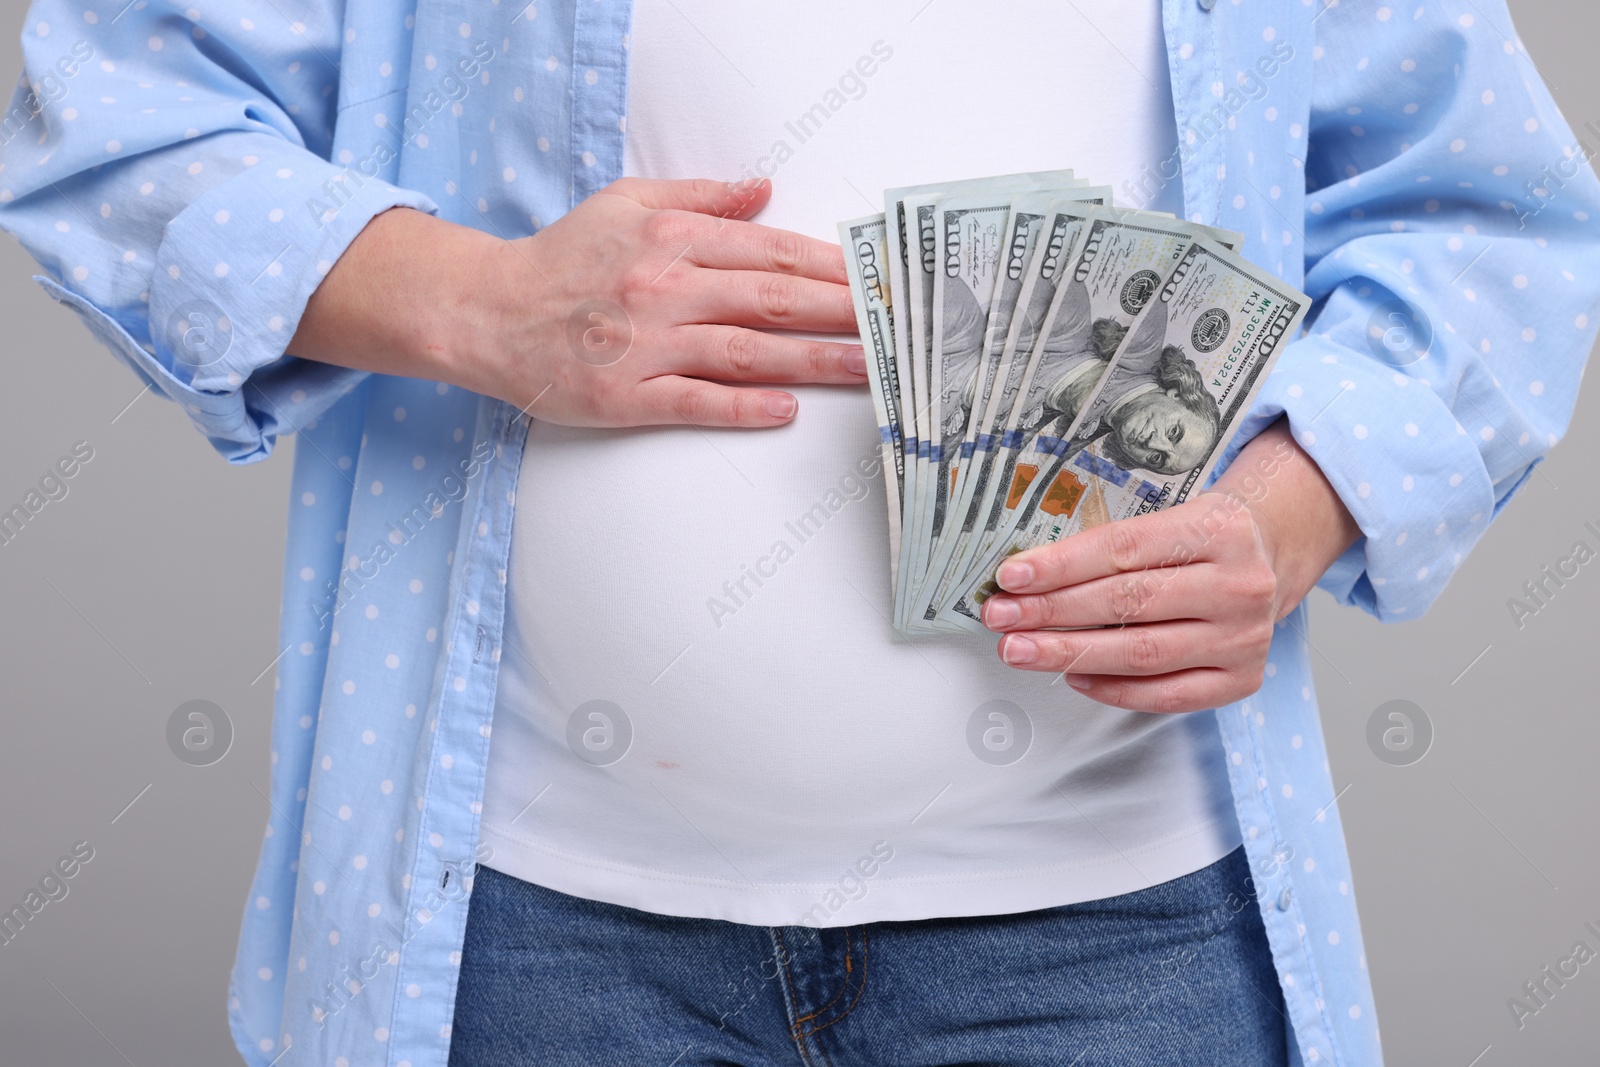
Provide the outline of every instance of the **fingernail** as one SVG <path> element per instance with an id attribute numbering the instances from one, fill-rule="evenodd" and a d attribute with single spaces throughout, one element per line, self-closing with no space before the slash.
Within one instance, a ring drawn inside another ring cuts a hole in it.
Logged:
<path id="1" fill-rule="evenodd" d="M 1092 683 L 1086 676 L 1067 673 L 1063 676 L 1068 685 L 1078 691 L 1085 691 L 1089 689 Z"/>
<path id="2" fill-rule="evenodd" d="M 1012 625 L 1020 620 L 1020 607 L 1015 601 L 1008 598 L 991 597 L 984 606 L 983 617 L 985 626 L 996 631 Z"/>
<path id="3" fill-rule="evenodd" d="M 1031 564 L 1023 562 L 1006 562 L 999 567 L 996 578 L 999 585 L 1008 590 L 1018 590 L 1026 587 L 1031 584 L 1035 576 L 1035 571 Z"/>
<path id="4" fill-rule="evenodd" d="M 854 346 L 846 350 L 843 359 L 844 365 L 851 373 L 864 376 L 866 372 L 866 358 L 864 348 L 860 346 Z"/>
<path id="5" fill-rule="evenodd" d="M 735 193 L 746 194 L 757 191 L 760 187 L 766 183 L 767 179 L 763 178 L 748 178 L 738 182 L 732 183 L 732 187 Z"/>
<path id="6" fill-rule="evenodd" d="M 1029 638 L 1014 634 L 1009 636 L 1003 641 L 1002 652 L 1002 658 L 1007 664 L 1016 665 L 1023 665 L 1035 662 L 1038 657 L 1038 645 Z"/>
<path id="7" fill-rule="evenodd" d="M 764 407 L 769 416 L 776 418 L 786 419 L 793 416 L 797 408 L 797 402 L 794 397 L 786 394 L 778 394 L 769 397 L 765 402 Z"/>

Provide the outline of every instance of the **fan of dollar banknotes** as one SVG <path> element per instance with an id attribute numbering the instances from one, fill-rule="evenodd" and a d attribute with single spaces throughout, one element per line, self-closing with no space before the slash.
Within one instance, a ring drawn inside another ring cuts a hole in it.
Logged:
<path id="1" fill-rule="evenodd" d="M 894 626 L 901 633 L 982 632 L 980 605 L 996 589 L 992 575 L 1005 556 L 1105 523 L 1171 506 L 1202 488 L 1279 352 L 1301 326 L 1309 298 L 1238 256 L 1241 235 L 1151 212 L 1116 208 L 1109 192 L 1060 170 L 887 190 L 884 214 L 842 223 L 840 229 L 882 444 L 889 507 Z"/>

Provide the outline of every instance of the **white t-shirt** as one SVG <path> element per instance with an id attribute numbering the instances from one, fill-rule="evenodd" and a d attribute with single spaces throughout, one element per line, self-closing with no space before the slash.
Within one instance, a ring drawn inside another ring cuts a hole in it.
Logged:
<path id="1" fill-rule="evenodd" d="M 1119 894 L 1191 873 L 1240 843 L 1216 723 L 1210 714 L 1155 716 L 1098 705 L 1051 676 L 1004 667 L 992 639 L 967 635 L 905 641 L 892 633 L 885 498 L 871 400 L 865 388 L 797 386 L 798 418 L 781 430 L 572 429 L 534 421 L 528 435 L 515 507 L 506 644 L 500 663 L 483 824 L 492 868 L 570 894 L 667 914 L 771 925 L 828 925 L 1027 910 Z M 885 187 L 1061 166 L 1116 187 L 1172 153 L 1175 134 L 1157 2 L 994 0 L 980 6 L 936 1 L 920 12 L 847 0 L 750 5 L 729 0 L 637 0 L 632 38 L 625 167 L 630 175 L 666 178 L 772 176 L 775 196 L 759 221 L 835 242 L 837 221 L 880 210 Z M 1175 185 L 1151 209 L 1180 209 Z"/>

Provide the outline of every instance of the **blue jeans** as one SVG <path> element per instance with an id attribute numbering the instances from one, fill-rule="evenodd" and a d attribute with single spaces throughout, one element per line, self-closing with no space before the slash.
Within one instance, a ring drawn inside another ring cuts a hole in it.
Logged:
<path id="1" fill-rule="evenodd" d="M 550 1067 L 800 1065 L 811 1067 L 930 1067 L 934 1065 L 1166 1065 L 1244 1067 L 1286 1064 L 1288 1029 L 1278 983 L 1242 848 L 1194 874 L 1123 896 L 1025 913 L 870 924 L 840 928 L 768 927 L 664 916 L 565 895 L 480 866 L 470 901 L 449 1061 L 450 1067 Z"/>

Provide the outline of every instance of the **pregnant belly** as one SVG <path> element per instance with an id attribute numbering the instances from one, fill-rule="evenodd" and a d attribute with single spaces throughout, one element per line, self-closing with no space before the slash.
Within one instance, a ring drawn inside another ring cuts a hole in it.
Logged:
<path id="1" fill-rule="evenodd" d="M 802 388 L 796 423 L 777 431 L 700 431 L 692 428 L 604 431 L 533 424 L 526 446 L 515 511 L 507 641 L 494 737 L 520 754 L 529 798 L 550 781 L 587 798 L 569 845 L 595 850 L 594 812 L 605 808 L 611 852 L 627 854 L 629 835 L 653 832 L 639 811 L 661 809 L 664 797 L 691 823 L 716 826 L 715 839 L 759 868 L 765 855 L 779 870 L 796 851 L 858 851 L 881 835 L 886 809 L 903 824 L 941 797 L 919 826 L 948 818 L 990 834 L 1003 852 L 1008 833 L 1037 846 L 1035 802 L 1045 797 L 1071 819 L 1056 793 L 1079 773 L 1103 774 L 1109 752 L 1132 756 L 1163 720 L 1100 706 L 1046 675 L 1014 671 L 998 662 L 993 639 L 965 634 L 910 643 L 892 633 L 884 483 L 870 407 L 859 390 Z M 604 783 L 571 755 L 589 728 L 602 747 L 621 730 L 627 755 L 605 766 Z M 544 834 L 561 835 L 561 805 L 554 790 L 542 804 Z"/>

